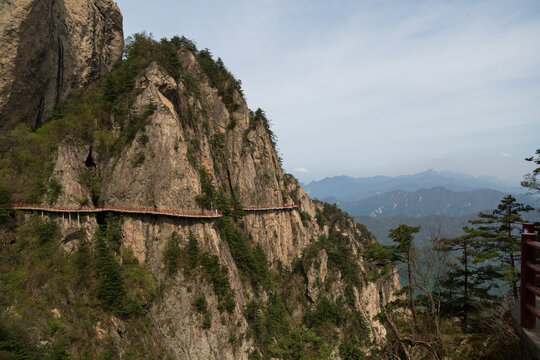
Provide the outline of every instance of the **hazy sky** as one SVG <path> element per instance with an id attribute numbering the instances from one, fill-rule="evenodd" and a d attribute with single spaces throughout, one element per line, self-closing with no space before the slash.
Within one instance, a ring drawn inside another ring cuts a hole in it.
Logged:
<path id="1" fill-rule="evenodd" d="M 143 31 L 153 34 L 155 39 L 183 35 L 195 41 L 199 48 L 209 48 L 216 58 L 221 57 L 231 72 L 241 80 L 250 109 L 263 108 L 272 122 L 286 170 L 304 182 L 335 175 L 365 176 L 410 174 L 428 169 L 459 171 L 475 175 L 492 175 L 517 182 L 533 167 L 522 158 L 532 155 L 540 145 L 540 0 L 395 1 L 235 0 L 224 1 L 116 0 L 124 16 L 125 35 Z"/>

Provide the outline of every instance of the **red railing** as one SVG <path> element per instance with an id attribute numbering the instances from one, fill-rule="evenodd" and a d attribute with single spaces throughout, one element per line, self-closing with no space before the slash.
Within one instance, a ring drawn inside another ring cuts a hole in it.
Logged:
<path id="1" fill-rule="evenodd" d="M 23 210 L 31 210 L 52 212 L 75 213 L 87 213 L 110 212 L 148 214 L 163 215 L 181 217 L 208 218 L 217 218 L 223 215 L 222 211 L 216 209 L 210 210 L 201 210 L 197 211 L 185 210 L 177 210 L 166 208 L 142 207 L 101 206 L 92 207 L 90 206 L 51 206 L 39 204 L 28 204 L 17 203 L 1 207 L 5 208 Z M 244 206 L 243 211 L 262 211 L 288 209 L 298 208 L 298 204 L 285 204 L 283 205 L 251 206 Z"/>
<path id="2" fill-rule="evenodd" d="M 39 204 L 23 204 L 17 203 L 7 207 L 12 209 L 45 211 L 49 212 L 86 213 L 111 212 L 127 213 L 148 214 L 163 215 L 180 217 L 213 218 L 222 217 L 222 211 L 216 209 L 212 210 L 201 210 L 197 211 L 185 210 L 177 210 L 166 208 L 140 207 L 105 206 L 89 207 L 91 206 L 51 206 Z"/>
<path id="3" fill-rule="evenodd" d="M 259 206 L 252 206 L 254 205 L 248 206 L 244 206 L 243 209 L 245 211 L 260 211 L 273 210 L 290 209 L 297 208 L 299 204 L 292 203 L 294 204 L 273 205 Z"/>
<path id="4" fill-rule="evenodd" d="M 540 266 L 537 265 L 537 250 L 540 250 L 540 242 L 536 241 L 537 237 L 537 232 L 540 231 L 540 227 L 533 224 L 523 224 L 523 231 L 521 237 L 521 275 L 520 298 L 520 318 L 521 326 L 527 328 L 536 328 L 536 317 L 540 318 L 540 312 L 536 307 L 536 296 L 540 296 L 540 289 L 536 285 L 537 274 L 540 274 Z"/>

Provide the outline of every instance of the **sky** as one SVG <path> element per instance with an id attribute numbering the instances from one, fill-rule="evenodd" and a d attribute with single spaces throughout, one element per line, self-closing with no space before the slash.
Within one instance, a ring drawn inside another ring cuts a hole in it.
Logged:
<path id="1" fill-rule="evenodd" d="M 249 107 L 264 109 L 278 138 L 278 146 L 285 170 L 305 182 L 338 175 L 363 176 L 413 174 L 427 169 L 462 172 L 476 176 L 494 176 L 517 185 L 524 174 L 532 170 L 532 164 L 523 160 L 540 148 L 540 0 L 407 1 L 289 0 L 206 0 L 190 1 L 156 0 L 116 0 L 123 14 L 125 36 L 144 30 L 156 39 L 181 35 L 195 41 L 199 49 L 208 48 L 216 57 L 221 57 L 228 68 L 242 83 Z"/>

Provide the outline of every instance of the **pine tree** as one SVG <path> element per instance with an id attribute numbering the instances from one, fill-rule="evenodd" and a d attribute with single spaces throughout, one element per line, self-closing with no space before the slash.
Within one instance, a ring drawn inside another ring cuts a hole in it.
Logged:
<path id="1" fill-rule="evenodd" d="M 394 252 L 398 263 L 402 263 L 407 265 L 408 282 L 407 289 L 409 293 L 409 305 L 412 315 L 414 327 L 417 325 L 417 321 L 415 307 L 413 273 L 413 253 L 415 248 L 413 242 L 414 238 L 414 234 L 419 232 L 421 226 L 410 226 L 405 224 L 401 224 L 396 228 L 389 231 L 389 236 L 396 244 Z"/>
<path id="2" fill-rule="evenodd" d="M 493 210 L 491 214 L 481 212 L 477 215 L 481 218 L 471 223 L 479 225 L 478 227 L 489 242 L 490 252 L 496 252 L 500 260 L 505 266 L 501 274 L 502 279 L 511 287 L 514 298 L 518 298 L 518 288 L 519 274 L 517 268 L 519 262 L 520 250 L 520 241 L 519 232 L 521 225 L 524 221 L 519 213 L 533 211 L 532 207 L 517 202 L 513 196 L 507 194 L 500 202 L 497 209 Z"/>
<path id="3" fill-rule="evenodd" d="M 168 274 L 172 275 L 176 272 L 177 268 L 178 259 L 180 255 L 179 241 L 177 233 L 173 232 L 170 237 L 167 243 L 165 248 L 163 258 L 164 256 L 164 262 L 166 266 Z"/>
<path id="4" fill-rule="evenodd" d="M 465 235 L 451 239 L 442 239 L 440 249 L 455 254 L 456 261 L 449 265 L 451 269 L 443 283 L 443 295 L 445 312 L 460 318 L 464 331 L 470 331 L 469 316 L 477 309 L 476 305 L 481 303 L 485 304 L 494 299 L 494 296 L 488 293 L 493 284 L 493 279 L 498 278 L 500 274 L 488 262 L 496 256 L 495 252 L 489 251 L 489 246 L 486 239 L 486 232 L 482 229 L 471 227 L 463 227 Z"/>
<path id="5" fill-rule="evenodd" d="M 525 175 L 524 179 L 521 183 L 522 186 L 530 189 L 537 193 L 540 192 L 540 181 L 537 177 L 540 173 L 540 149 L 537 149 L 535 155 L 536 157 L 533 156 L 525 159 L 525 160 L 533 163 L 538 166 L 530 173 Z"/>
<path id="6" fill-rule="evenodd" d="M 97 277 L 97 294 L 103 305 L 106 310 L 121 314 L 124 310 L 123 301 L 125 293 L 121 276 L 119 266 L 112 252 L 109 248 L 107 242 L 107 231 L 101 226 L 97 233 L 95 247 L 95 258 Z"/>

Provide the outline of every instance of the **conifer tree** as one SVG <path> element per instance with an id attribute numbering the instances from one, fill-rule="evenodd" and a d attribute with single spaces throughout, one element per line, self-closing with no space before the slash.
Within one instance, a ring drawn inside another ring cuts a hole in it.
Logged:
<path id="1" fill-rule="evenodd" d="M 465 235 L 451 239 L 442 239 L 440 249 L 455 254 L 456 261 L 452 264 L 446 280 L 442 284 L 444 288 L 443 294 L 445 312 L 452 314 L 460 318 L 464 331 L 470 331 L 469 320 L 470 314 L 476 310 L 476 305 L 480 303 L 488 303 L 495 298 L 488 292 L 493 283 L 493 279 L 500 277 L 495 268 L 487 262 L 497 255 L 490 249 L 486 239 L 486 231 L 475 227 L 463 227 Z"/>
<path id="2" fill-rule="evenodd" d="M 536 155 L 525 159 L 526 161 L 533 162 L 537 166 L 531 173 L 524 175 L 524 179 L 521 183 L 522 186 L 530 189 L 537 193 L 540 192 L 540 181 L 537 177 L 540 173 L 540 149 L 537 149 L 535 154 Z"/>
<path id="3" fill-rule="evenodd" d="M 105 310 L 113 312 L 117 314 L 125 314 L 126 310 L 124 305 L 125 295 L 125 291 L 119 265 L 111 248 L 119 249 L 119 218 L 111 216 L 107 216 L 105 223 L 100 225 L 96 233 L 96 238 L 94 250 L 95 261 L 97 277 L 97 286 L 96 291 L 99 299 L 100 299 Z"/>
<path id="4" fill-rule="evenodd" d="M 164 252 L 164 262 L 166 266 L 168 274 L 172 275 L 176 272 L 177 268 L 178 259 L 180 255 L 179 241 L 177 233 L 173 232 L 170 237 L 166 245 Z"/>
<path id="5" fill-rule="evenodd" d="M 514 298 L 518 298 L 518 288 L 519 274 L 517 270 L 520 254 L 520 245 L 519 228 L 524 221 L 519 213 L 533 211 L 532 207 L 517 202 L 513 196 L 507 194 L 500 202 L 497 209 L 493 210 L 491 214 L 479 212 L 479 219 L 471 222 L 478 225 L 478 229 L 483 232 L 483 236 L 490 241 L 488 244 L 490 253 L 497 253 L 500 260 L 504 265 L 501 275 L 502 279 L 511 287 Z"/>
<path id="6" fill-rule="evenodd" d="M 421 226 L 410 226 L 405 224 L 401 224 L 396 228 L 390 230 L 389 237 L 397 244 L 394 249 L 394 255 L 396 258 L 396 262 L 402 263 L 407 265 L 408 282 L 407 289 L 409 293 L 409 305 L 412 315 L 414 327 L 417 323 L 414 296 L 413 268 L 414 234 L 419 232 Z"/>
<path id="7" fill-rule="evenodd" d="M 105 309 L 117 313 L 123 313 L 123 299 L 125 294 L 118 264 L 112 252 L 107 245 L 106 236 L 103 229 L 99 229 L 98 234 L 96 238 L 95 251 L 96 271 L 98 276 L 97 281 L 97 293 Z"/>

